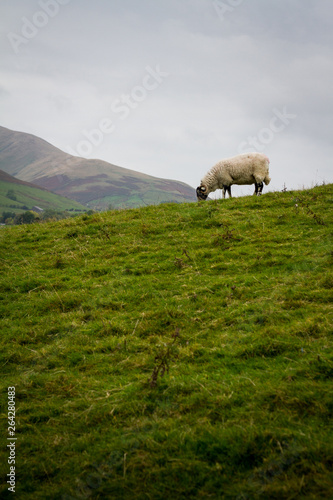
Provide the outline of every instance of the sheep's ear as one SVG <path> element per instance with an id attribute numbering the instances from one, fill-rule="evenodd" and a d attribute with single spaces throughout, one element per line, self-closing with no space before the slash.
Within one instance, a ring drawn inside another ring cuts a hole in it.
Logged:
<path id="1" fill-rule="evenodd" d="M 206 187 L 202 186 L 201 185 L 200 189 L 202 192 L 206 192 Z"/>

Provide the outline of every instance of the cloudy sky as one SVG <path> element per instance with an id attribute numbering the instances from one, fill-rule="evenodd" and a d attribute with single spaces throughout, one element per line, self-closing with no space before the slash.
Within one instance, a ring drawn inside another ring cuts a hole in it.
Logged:
<path id="1" fill-rule="evenodd" d="M 0 124 L 11 129 L 35 134 L 63 150 L 79 156 L 103 159 L 111 163 L 159 177 L 177 179 L 196 187 L 207 170 L 220 159 L 248 151 L 262 151 L 270 157 L 271 183 L 268 190 L 295 189 L 333 181 L 333 129 L 332 125 L 333 107 L 333 0 L 12 0 L 0 4 L 1 27 Z M 251 194 L 254 187 L 233 188 L 234 195 Z"/>

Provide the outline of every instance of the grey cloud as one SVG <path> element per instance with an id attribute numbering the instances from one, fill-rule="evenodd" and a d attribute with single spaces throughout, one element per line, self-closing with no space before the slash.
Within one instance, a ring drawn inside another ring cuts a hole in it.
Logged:
<path id="1" fill-rule="evenodd" d="M 31 19 L 39 4 L 32 0 L 14 0 L 1 6 L 5 26 L 2 30 L 1 49 L 3 64 L 2 78 L 3 126 L 35 133 L 63 149 L 68 145 L 75 146 L 82 136 L 82 131 L 96 128 L 101 118 L 118 119 L 116 131 L 105 137 L 103 143 L 92 152 L 94 156 L 161 177 L 173 177 L 195 186 L 202 175 L 214 162 L 225 156 L 236 154 L 240 144 L 250 137 L 269 137 L 269 127 L 276 108 L 297 116 L 284 129 L 274 133 L 271 141 L 263 145 L 266 153 L 272 157 L 272 189 L 280 187 L 283 178 L 292 177 L 294 184 L 299 179 L 306 185 L 327 172 L 326 167 L 332 154 L 330 123 L 332 115 L 331 85 L 333 74 L 332 53 L 333 37 L 329 19 L 333 12 L 333 4 L 328 0 L 261 0 L 243 1 L 220 18 L 212 0 L 140 0 L 95 0 L 72 0 L 15 55 L 5 35 L 10 31 L 20 30 L 22 16 Z M 169 75 L 162 84 L 134 108 L 127 119 L 122 122 L 111 110 L 112 103 L 142 83 L 147 65 L 158 66 Z M 321 161 L 318 174 L 314 163 L 315 153 L 319 148 Z M 290 176 L 290 163 L 294 172 Z"/>

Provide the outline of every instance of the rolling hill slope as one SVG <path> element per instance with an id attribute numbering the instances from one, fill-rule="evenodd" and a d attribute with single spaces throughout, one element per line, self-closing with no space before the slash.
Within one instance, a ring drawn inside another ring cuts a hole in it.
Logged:
<path id="1" fill-rule="evenodd" d="M 332 498 L 333 485 L 332 394 L 333 366 L 333 273 L 332 268 L 333 184 L 299 192 L 274 193 L 202 203 L 172 204 L 98 213 L 45 224 L 11 227 L 0 230 L 0 353 L 4 443 L 14 443 L 16 496 L 25 500 L 60 499 L 184 500 L 189 499 L 314 500 Z M 3 479 L 9 472 L 9 447 L 0 446 L 0 469 Z M 5 481 L 0 482 L 0 498 L 13 498 Z M 7 401 L 15 402 L 16 416 L 7 421 Z"/>
<path id="2" fill-rule="evenodd" d="M 0 214 L 4 211 L 8 211 L 16 213 L 20 213 L 27 210 L 31 210 L 35 205 L 45 210 L 50 209 L 58 211 L 74 211 L 79 212 L 86 211 L 88 208 L 75 201 L 56 194 L 30 183 L 18 179 L 0 170 Z M 9 192 L 12 192 L 12 196 L 7 197 Z"/>
<path id="3" fill-rule="evenodd" d="M 157 178 L 111 164 L 101 160 L 93 159 L 89 160 L 69 155 L 36 136 L 20 132 L 15 132 L 0 126 L 0 169 L 22 180 L 27 181 L 74 200 L 96 210 L 105 210 L 111 205 L 115 207 L 132 207 L 169 202 L 176 202 L 195 201 L 195 190 L 186 184 L 178 181 Z"/>

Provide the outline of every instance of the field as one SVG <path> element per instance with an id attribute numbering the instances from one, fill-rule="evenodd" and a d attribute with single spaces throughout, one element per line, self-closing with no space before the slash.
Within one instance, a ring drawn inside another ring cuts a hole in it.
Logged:
<path id="1" fill-rule="evenodd" d="M 169 204 L 89 215 L 48 223 L 4 228 L 0 231 L 1 283 L 1 415 L 2 419 L 1 478 L 10 472 L 9 432 L 15 433 L 15 491 L 17 499 L 142 499 L 333 499 L 332 379 L 333 375 L 332 268 L 333 184 L 306 190 L 188 204 Z M 8 387 L 15 388 L 15 421 L 8 422 Z M 0 487 L 0 498 L 13 497 L 4 478 Z"/>
<path id="2" fill-rule="evenodd" d="M 18 181 L 15 183 L 2 181 L 0 178 L 0 215 L 4 212 L 13 212 L 16 214 L 25 212 L 28 208 L 30 211 L 33 206 L 39 206 L 44 209 L 50 209 L 62 211 L 69 210 L 74 210 L 81 212 L 88 209 L 76 201 L 58 195 L 51 192 L 26 185 Z M 7 193 L 10 191 L 14 191 L 15 200 L 8 198 Z"/>

